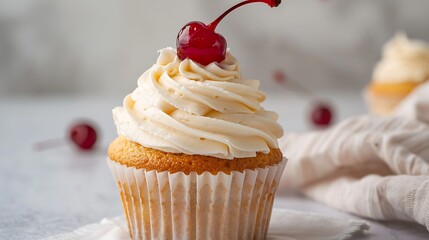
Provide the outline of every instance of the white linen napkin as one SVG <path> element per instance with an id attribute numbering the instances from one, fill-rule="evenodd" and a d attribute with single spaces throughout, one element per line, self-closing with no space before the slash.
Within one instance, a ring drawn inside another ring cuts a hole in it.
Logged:
<path id="1" fill-rule="evenodd" d="M 289 134 L 280 140 L 280 147 L 285 156 L 290 159 L 280 186 L 297 189 L 312 198 L 338 209 L 366 217 L 379 220 L 398 220 L 415 221 L 429 228 L 429 82 L 417 89 L 401 103 L 392 117 L 361 116 L 348 119 L 327 130 L 301 134 Z"/>
<path id="2" fill-rule="evenodd" d="M 329 217 L 317 214 L 283 209 L 273 209 L 267 239 L 278 240 L 342 240 L 349 239 L 356 234 L 360 234 L 369 229 L 368 223 L 361 221 L 351 220 Z M 47 238 L 46 240 L 125 240 L 129 239 L 127 224 L 124 216 L 110 218 L 104 218 L 100 223 L 90 224 L 82 227 L 72 232 L 58 235 Z"/>

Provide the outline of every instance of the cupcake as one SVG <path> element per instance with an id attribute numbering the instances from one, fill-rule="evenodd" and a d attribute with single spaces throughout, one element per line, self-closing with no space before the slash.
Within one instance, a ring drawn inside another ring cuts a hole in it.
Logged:
<path id="1" fill-rule="evenodd" d="M 372 81 L 366 89 L 366 98 L 370 109 L 373 114 L 382 116 L 389 115 L 403 99 L 417 87 L 429 79 L 429 45 L 421 41 L 415 40 L 409 40 L 406 35 L 399 33 L 384 47 L 383 57 L 374 70 Z"/>
<path id="2" fill-rule="evenodd" d="M 266 96 L 259 88 L 259 81 L 242 78 L 237 60 L 227 51 L 224 61 L 202 65 L 188 58 L 182 60 L 178 57 L 175 49 L 166 48 L 159 51 L 159 56 L 155 64 L 138 79 L 138 87 L 124 99 L 123 106 L 113 109 L 113 116 L 119 137 L 112 142 L 108 151 L 109 157 L 107 161 L 118 187 L 130 233 L 131 239 L 262 239 L 266 236 L 275 193 L 286 162 L 282 157 L 277 141 L 284 133 L 277 121 L 277 115 L 260 107 Z"/>

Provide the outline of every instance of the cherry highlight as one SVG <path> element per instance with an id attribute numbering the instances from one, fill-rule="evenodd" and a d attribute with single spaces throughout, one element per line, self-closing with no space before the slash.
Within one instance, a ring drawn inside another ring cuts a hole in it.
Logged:
<path id="1" fill-rule="evenodd" d="M 231 7 L 211 23 L 207 25 L 201 22 L 195 21 L 186 24 L 179 32 L 176 40 L 177 56 L 182 60 L 188 58 L 203 65 L 207 65 L 213 62 L 222 62 L 226 56 L 227 42 L 223 36 L 214 31 L 223 18 L 236 9 L 247 4 L 260 2 L 268 4 L 271 7 L 277 7 L 281 2 L 281 0 L 249 0 L 237 4 Z"/>

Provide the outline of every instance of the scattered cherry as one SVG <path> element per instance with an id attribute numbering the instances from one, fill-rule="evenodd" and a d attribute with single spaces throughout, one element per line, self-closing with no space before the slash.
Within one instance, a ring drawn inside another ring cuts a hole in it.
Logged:
<path id="1" fill-rule="evenodd" d="M 317 127 L 326 127 L 330 126 L 333 122 L 334 112 L 332 108 L 329 104 L 325 102 L 320 101 L 317 103 L 313 103 L 309 116 L 312 124 Z M 288 89 L 292 89 L 293 88 L 308 97 L 313 98 L 318 95 L 303 85 L 299 82 L 289 78 L 283 71 L 278 69 L 279 70 L 274 70 L 272 76 L 273 80 L 282 86 Z"/>
<path id="2" fill-rule="evenodd" d="M 35 144 L 35 150 L 39 151 L 44 150 L 49 148 L 53 148 L 65 145 L 70 141 L 81 150 L 90 150 L 94 147 L 97 140 L 97 132 L 94 126 L 87 122 L 80 122 L 71 126 L 71 127 L 68 133 L 68 138 L 64 138 L 52 139 L 39 142 Z"/>
<path id="3" fill-rule="evenodd" d="M 211 23 L 207 25 L 201 22 L 194 21 L 187 24 L 179 31 L 176 42 L 177 54 L 180 60 L 188 58 L 203 65 L 207 65 L 213 62 L 221 62 L 225 59 L 227 46 L 227 42 L 223 36 L 215 32 L 216 27 L 224 17 L 237 8 L 247 4 L 259 2 L 268 4 L 271 7 L 277 7 L 281 2 L 281 0 L 248 0 L 237 4 L 230 8 L 215 20 Z"/>
<path id="4" fill-rule="evenodd" d="M 313 107 L 311 111 L 311 119 L 313 124 L 318 127 L 327 127 L 331 125 L 333 118 L 333 112 L 330 106 L 326 103 L 318 103 L 313 106 Z"/>
<path id="5" fill-rule="evenodd" d="M 277 70 L 275 71 L 274 71 L 273 75 L 273 79 L 278 83 L 283 84 L 281 83 L 285 83 L 286 79 L 286 76 L 283 71 Z"/>
<path id="6" fill-rule="evenodd" d="M 79 148 L 83 150 L 88 150 L 92 148 L 96 142 L 97 138 L 97 134 L 95 128 L 90 125 L 87 123 L 82 123 L 76 125 L 72 127 L 69 133 L 69 136 L 73 143 Z"/>

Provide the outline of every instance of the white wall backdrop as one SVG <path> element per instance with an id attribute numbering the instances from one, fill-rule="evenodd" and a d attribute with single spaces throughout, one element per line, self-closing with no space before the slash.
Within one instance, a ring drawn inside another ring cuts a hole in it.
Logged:
<path id="1" fill-rule="evenodd" d="M 137 77 L 155 62 L 157 49 L 175 45 L 175 38 L 179 29 L 189 21 L 198 20 L 208 23 L 238 0 L 172 0 L 166 1 L 126 0 L 0 0 L 0 95 L 7 96 L 58 94 L 123 95 L 135 89 Z M 399 30 L 406 32 L 410 37 L 429 41 L 429 0 L 283 0 L 282 6 L 275 10 L 261 4 L 253 4 L 238 10 L 226 18 L 218 27 L 218 32 L 225 36 L 234 55 L 240 60 L 244 77 L 261 79 L 264 90 L 273 91 L 277 88 L 271 78 L 273 70 L 281 69 L 291 78 L 315 89 L 326 88 L 362 88 L 370 79 L 373 66 L 379 58 L 382 45 Z"/>

